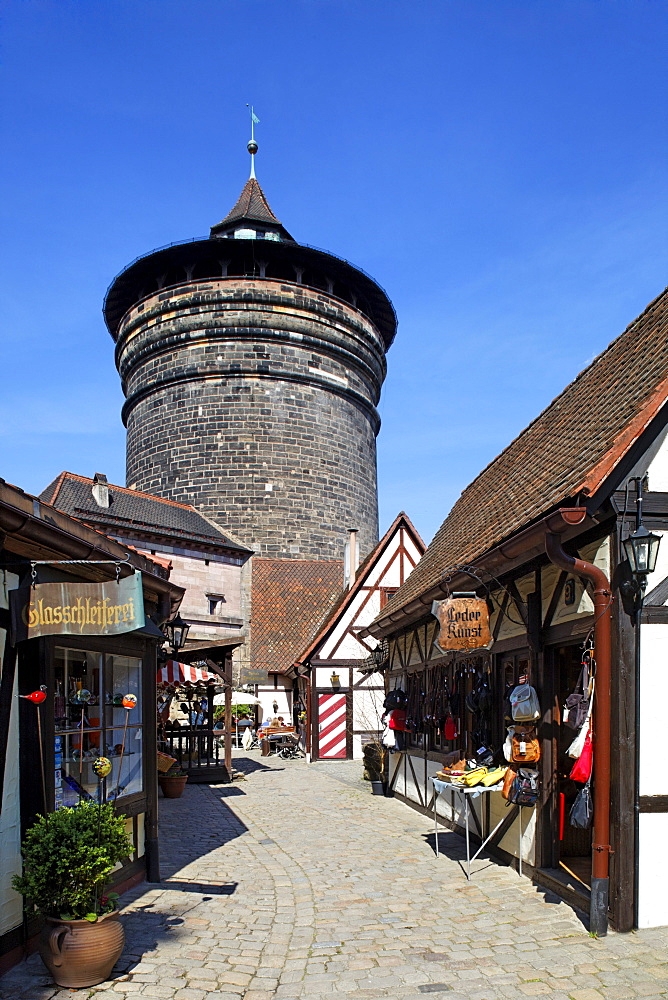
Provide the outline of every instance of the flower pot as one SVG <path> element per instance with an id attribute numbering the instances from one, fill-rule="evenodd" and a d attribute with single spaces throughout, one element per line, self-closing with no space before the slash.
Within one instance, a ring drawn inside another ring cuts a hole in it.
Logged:
<path id="1" fill-rule="evenodd" d="M 188 775 L 178 775 L 174 776 L 164 775 L 159 775 L 159 784 L 164 796 L 168 798 L 180 798 L 188 779 Z"/>
<path id="2" fill-rule="evenodd" d="M 108 978 L 114 965 L 123 951 L 125 936 L 123 926 L 119 921 L 117 911 L 101 916 L 94 924 L 84 919 L 68 921 L 47 918 L 40 939 L 39 950 L 43 961 L 57 985 L 72 988 L 79 988 L 97 985 Z"/>
<path id="3" fill-rule="evenodd" d="M 373 795 L 385 795 L 385 782 L 378 780 L 371 780 L 372 792 Z"/>

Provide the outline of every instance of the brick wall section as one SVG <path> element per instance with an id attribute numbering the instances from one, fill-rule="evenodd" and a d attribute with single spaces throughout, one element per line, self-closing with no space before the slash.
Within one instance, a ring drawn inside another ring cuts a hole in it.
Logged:
<path id="1" fill-rule="evenodd" d="M 375 409 L 386 370 L 383 343 L 372 321 L 352 306 L 328 294 L 277 280 L 237 278 L 188 283 L 149 297 L 127 312 L 118 330 L 117 361 L 127 399 L 124 412 L 128 430 L 127 485 L 171 499 L 194 504 L 262 555 L 318 559 L 341 559 L 348 529 L 358 527 L 362 556 L 377 542 L 376 452 L 375 437 L 380 423 Z"/>

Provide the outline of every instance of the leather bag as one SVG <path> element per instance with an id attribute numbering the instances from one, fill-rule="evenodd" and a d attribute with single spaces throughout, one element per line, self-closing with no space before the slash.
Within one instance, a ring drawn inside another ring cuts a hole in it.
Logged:
<path id="1" fill-rule="evenodd" d="M 534 727 L 516 727 L 515 731 L 511 737 L 512 762 L 522 764 L 539 762 L 541 753 L 540 744 Z"/>
<path id="2" fill-rule="evenodd" d="M 572 780 L 583 783 L 588 782 L 591 777 L 593 766 L 593 742 L 591 728 L 587 735 L 581 755 L 575 762 L 569 776 Z"/>

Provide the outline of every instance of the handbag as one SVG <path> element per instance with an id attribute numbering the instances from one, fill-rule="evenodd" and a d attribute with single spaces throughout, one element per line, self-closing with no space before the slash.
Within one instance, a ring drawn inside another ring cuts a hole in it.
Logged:
<path id="1" fill-rule="evenodd" d="M 567 755 L 576 759 L 580 757 L 584 746 L 585 740 L 590 728 L 590 721 L 593 705 L 593 692 L 594 688 L 592 684 L 592 690 L 585 719 L 577 735 L 572 742 L 567 751 Z"/>
<path id="2" fill-rule="evenodd" d="M 510 701 L 513 720 L 521 722 L 529 722 L 538 720 L 541 715 L 540 705 L 536 691 L 530 684 L 522 684 L 515 687 L 510 695 Z"/>
<path id="3" fill-rule="evenodd" d="M 572 780 L 583 783 L 588 782 L 592 774 L 593 762 L 593 742 L 591 728 L 587 734 L 582 752 L 580 756 L 575 762 L 569 776 Z"/>
<path id="4" fill-rule="evenodd" d="M 580 730 L 588 716 L 590 698 L 589 687 L 589 672 L 587 659 L 583 659 L 582 667 L 575 690 L 566 698 L 563 708 L 562 717 L 562 722 L 570 728 Z"/>
<path id="5" fill-rule="evenodd" d="M 501 793 L 503 798 L 508 799 L 511 787 L 516 776 L 516 771 L 512 767 L 508 767 L 505 774 Z"/>
<path id="6" fill-rule="evenodd" d="M 590 782 L 589 779 L 578 793 L 569 812 L 569 821 L 572 826 L 579 829 L 588 829 L 591 825 L 593 818 L 593 803 L 591 793 Z"/>
<path id="7" fill-rule="evenodd" d="M 511 737 L 511 745 L 512 749 L 511 758 L 513 763 L 534 763 L 540 760 L 541 751 L 535 728 L 531 727 L 517 727 Z"/>
<path id="8" fill-rule="evenodd" d="M 390 714 L 388 725 L 390 729 L 404 732 L 409 731 L 406 721 L 406 711 L 402 709 L 394 709 Z"/>
<path id="9" fill-rule="evenodd" d="M 450 741 L 456 739 L 458 735 L 457 726 L 455 719 L 451 714 L 448 714 L 443 729 L 443 735 L 446 740 Z"/>

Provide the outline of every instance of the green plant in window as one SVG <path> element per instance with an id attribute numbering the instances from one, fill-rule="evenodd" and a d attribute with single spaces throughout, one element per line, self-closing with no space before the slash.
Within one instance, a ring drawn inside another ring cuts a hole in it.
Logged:
<path id="1" fill-rule="evenodd" d="M 12 886 L 43 915 L 63 919 L 97 919 L 97 913 L 107 912 L 115 906 L 116 895 L 102 892 L 115 865 L 133 852 L 133 845 L 126 832 L 124 818 L 116 815 L 112 806 L 83 802 L 73 808 L 63 808 L 45 818 L 39 815 L 27 833 L 22 846 L 23 874 L 12 879 Z"/>

